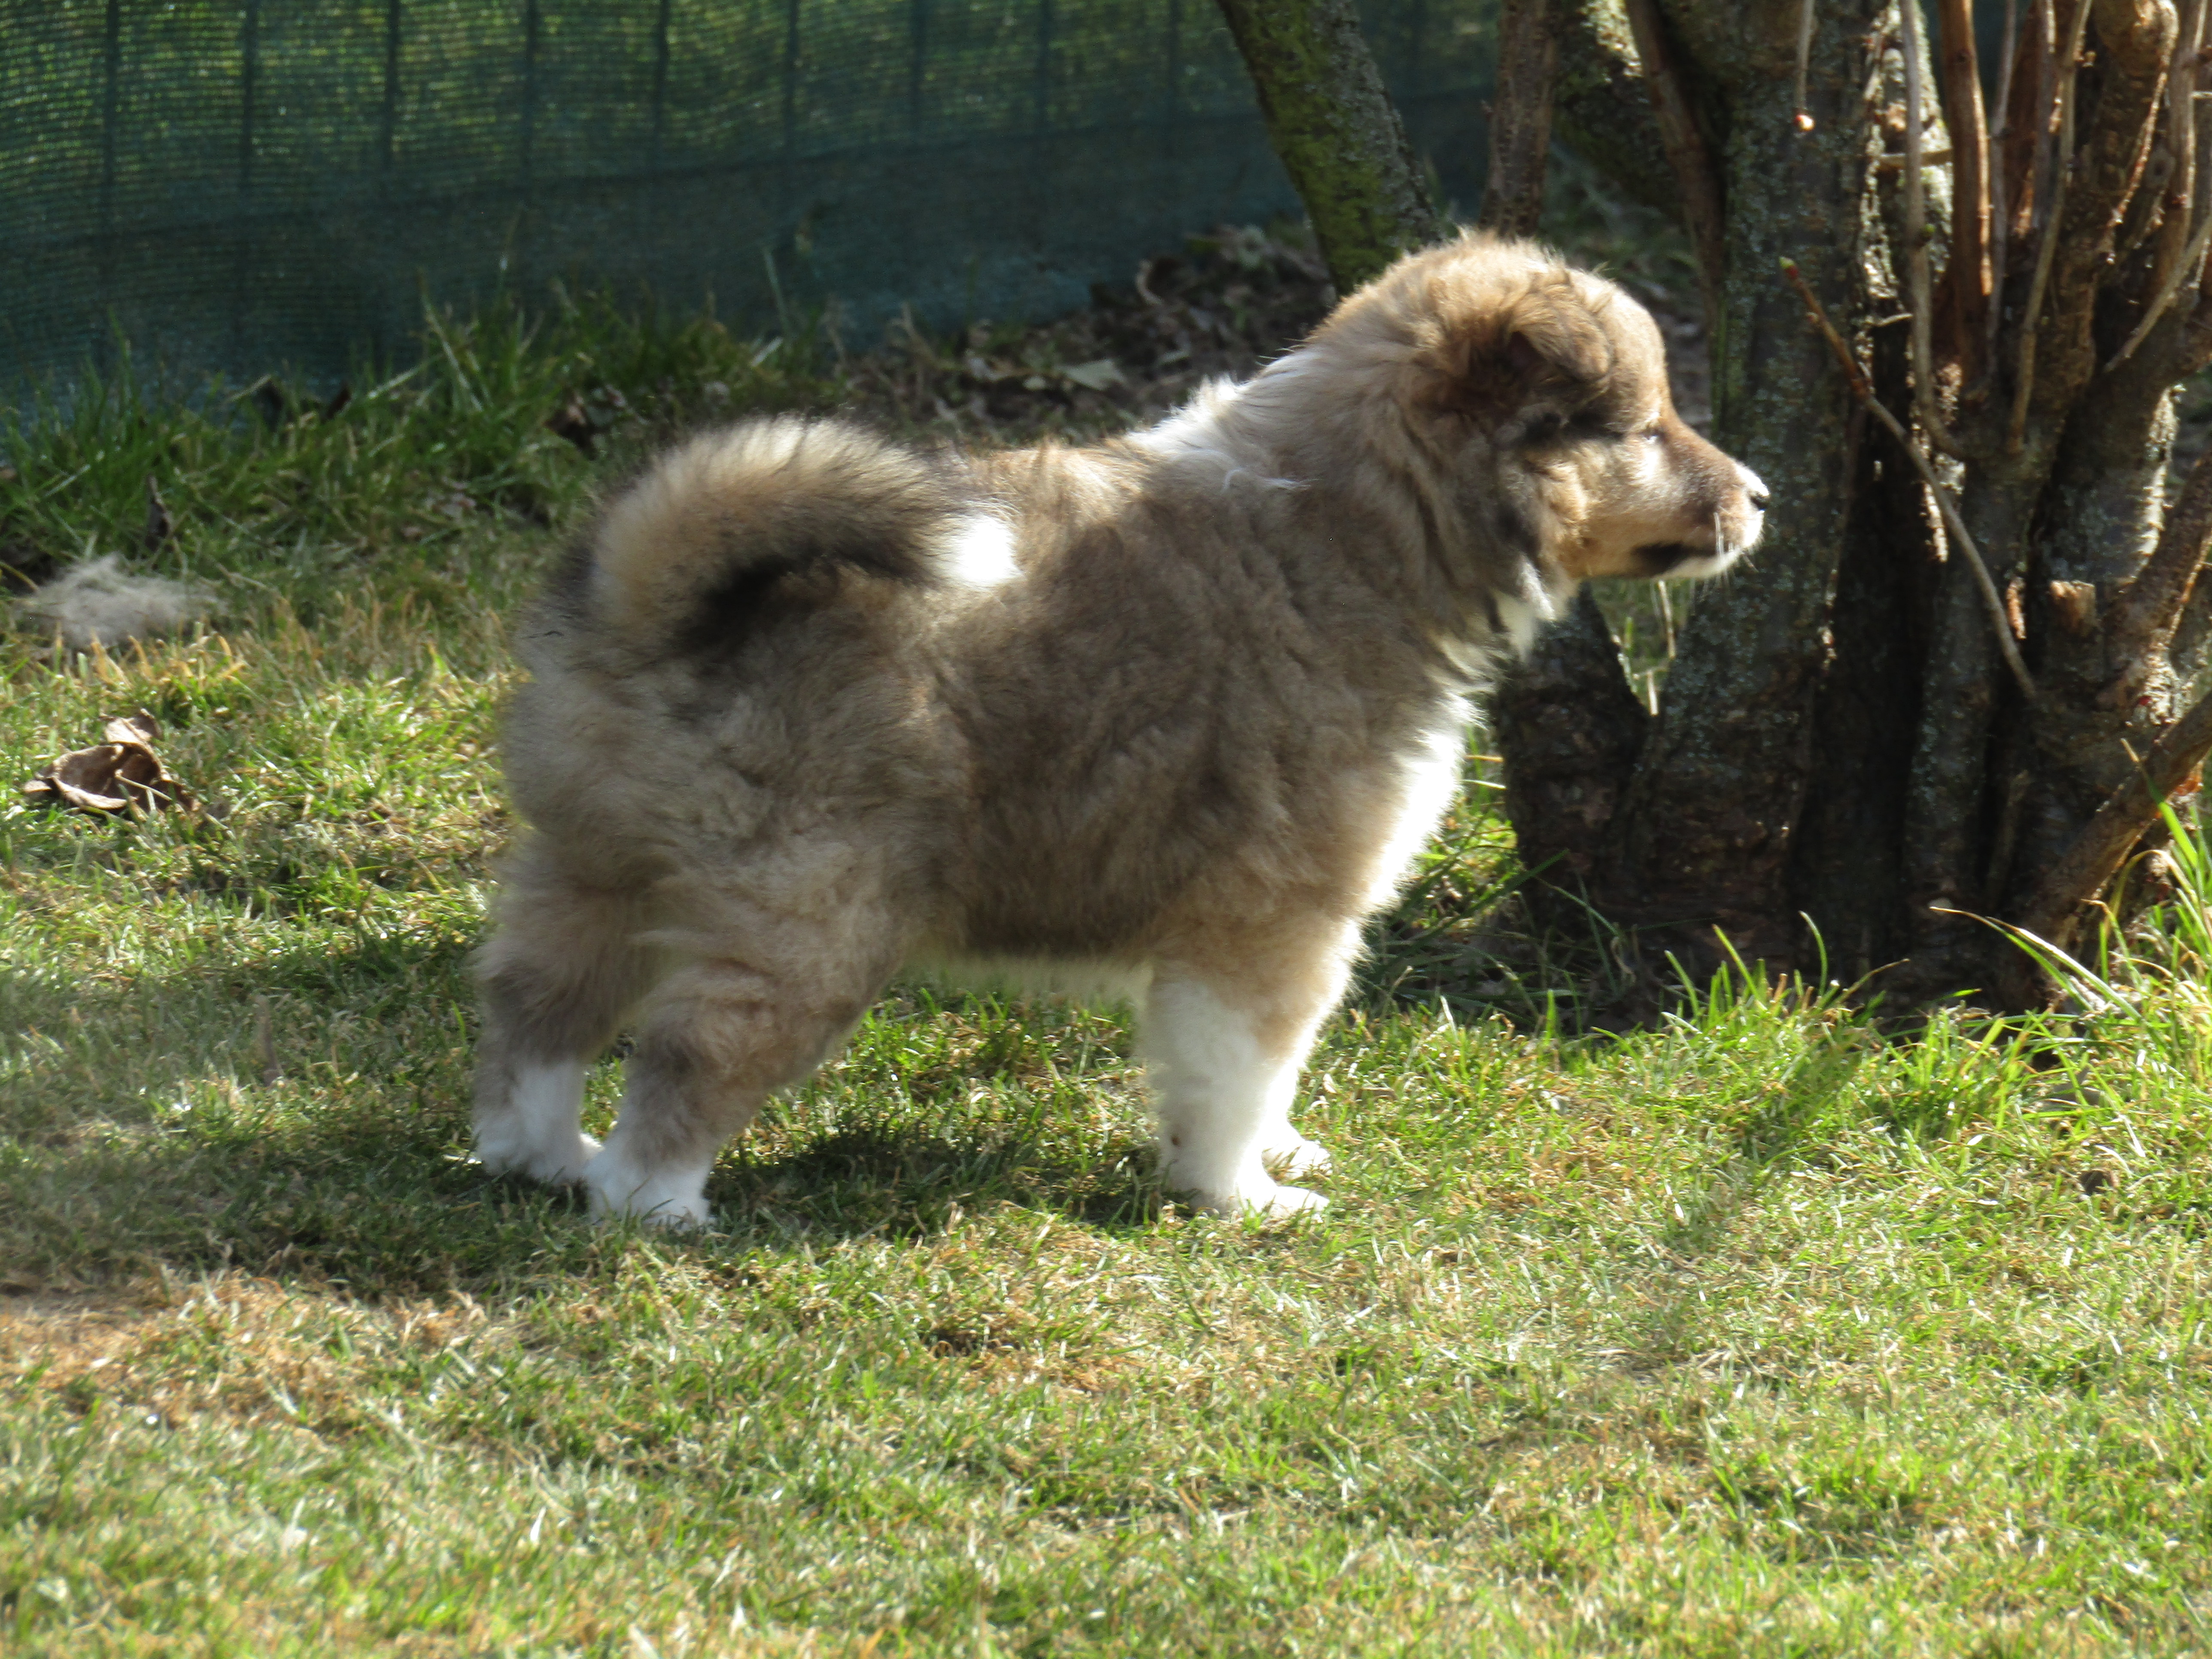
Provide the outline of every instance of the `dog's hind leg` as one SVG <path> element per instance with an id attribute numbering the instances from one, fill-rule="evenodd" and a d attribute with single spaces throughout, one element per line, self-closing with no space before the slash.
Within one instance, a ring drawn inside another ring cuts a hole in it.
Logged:
<path id="1" fill-rule="evenodd" d="M 1249 1210 L 1278 1216 L 1320 1208 L 1326 1200 L 1300 1188 L 1279 1184 L 1275 1176 L 1316 1172 L 1328 1165 L 1327 1152 L 1291 1127 L 1290 1117 L 1300 1072 L 1320 1024 L 1341 995 L 1356 933 L 1340 924 L 1322 923 L 1248 941 L 1256 954 L 1228 960 L 1209 950 L 1206 961 L 1164 962 L 1158 966 L 1145 1007 L 1141 1046 L 1159 1119 L 1161 1178 L 1170 1189 L 1191 1193 L 1205 1208 L 1229 1215 Z"/>
<path id="2" fill-rule="evenodd" d="M 658 1225 L 681 1225 L 706 1220 L 705 1184 L 720 1148 L 747 1125 L 770 1092 L 805 1079 L 843 1038 L 885 984 L 896 963 L 871 963 L 837 978 L 811 971 L 803 982 L 732 960 L 692 961 L 659 985 L 647 1005 L 628 1070 L 625 1097 L 616 1126 L 583 1175 L 595 1215 L 632 1215 Z"/>
<path id="3" fill-rule="evenodd" d="M 647 922 L 642 893 L 636 888 L 595 884 L 580 878 L 548 842 L 529 842 L 504 875 L 497 930 L 475 961 L 484 1016 L 478 1054 L 474 1122 L 477 1154 L 486 1169 L 551 1182 L 576 1181 L 599 1146 L 579 1127 L 585 1076 L 590 1060 L 610 1042 L 623 1013 L 648 988 L 654 959 L 639 938 Z"/>

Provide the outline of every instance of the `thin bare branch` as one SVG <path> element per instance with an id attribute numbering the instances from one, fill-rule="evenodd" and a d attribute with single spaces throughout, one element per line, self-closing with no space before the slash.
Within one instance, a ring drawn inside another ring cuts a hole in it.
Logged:
<path id="1" fill-rule="evenodd" d="M 2187 0 L 2168 75 L 2166 144 L 2173 162 L 2162 193 L 2171 206 L 2160 222 L 2158 244 L 2154 258 L 2151 285 L 2154 293 L 2169 297 L 2175 288 L 2169 285 L 2191 234 L 2189 214 L 2194 192 L 2197 144 L 2194 94 L 2197 82 L 2196 60 L 2203 27 L 2203 0 Z"/>
<path id="2" fill-rule="evenodd" d="M 1949 167 L 1954 161 L 1954 151 L 1948 148 L 1923 152 L 1920 159 L 1923 169 Z M 1878 172 L 1886 174 L 1893 173 L 1902 174 L 1905 167 L 1905 158 L 1900 155 L 1894 156 L 1885 155 L 1875 164 Z"/>
<path id="3" fill-rule="evenodd" d="M 1801 0 L 1794 88 L 1794 109 L 1796 124 L 1801 131 L 1812 131 L 1814 122 L 1807 107 L 1810 58 L 1816 18 L 1815 0 Z"/>
<path id="4" fill-rule="evenodd" d="M 2022 444 L 2035 375 L 2035 362 L 2040 313 L 2057 242 L 2075 149 L 2075 106 L 2082 41 L 2092 0 L 2075 0 L 2070 30 L 2057 64 L 2058 135 L 2047 201 L 2038 200 L 2035 211 L 2042 222 L 2035 268 L 2021 318 L 2019 355 L 2013 403 L 2006 434 L 2006 449 L 2016 453 Z"/>
<path id="5" fill-rule="evenodd" d="M 1996 94 L 1996 125 L 1992 136 L 1993 145 L 2001 145 L 2006 137 L 2009 124 L 2009 103 L 2018 40 L 2018 0 L 2005 0 L 2004 24 L 2001 40 L 1998 88 Z"/>
<path id="6" fill-rule="evenodd" d="M 2115 254 L 2116 262 L 2125 262 L 2153 235 L 2160 232 L 2166 222 L 2165 191 L 2174 163 L 2172 155 L 2162 149 L 2154 149 L 2143 172 L 2142 188 L 2130 206 L 2129 216 L 2136 222 L 2120 242 Z"/>
<path id="7" fill-rule="evenodd" d="M 1626 7 L 1661 136 L 1682 194 L 1683 219 L 1698 253 L 1710 338 L 1718 340 L 1722 325 L 1721 280 L 1725 266 L 1725 233 L 1721 175 L 1696 120 L 1656 0 L 1626 0 Z"/>
<path id="8" fill-rule="evenodd" d="M 1793 259 L 1781 260 L 1781 270 L 1844 371 L 1853 394 L 1905 449 L 1932 495 L 1952 539 L 1967 560 L 1989 610 L 2001 653 L 2020 689 L 2031 705 L 2039 700 L 2039 692 L 2018 650 L 2008 611 L 1975 541 L 1924 450 L 1881 402 Z"/>
<path id="9" fill-rule="evenodd" d="M 2122 189 L 2112 198 L 2107 231 L 2116 244 L 2145 181 L 2152 177 L 2154 155 L 2169 161 L 2161 180 L 2172 179 L 2171 160 L 2160 149 L 2160 103 L 2164 100 L 2169 119 L 2177 112 L 2187 116 L 2191 100 L 2172 100 L 2176 70 L 2183 65 L 2176 47 L 2185 28 L 2193 31 L 2197 26 L 2190 15 L 2201 7 L 2202 0 L 2181 0 L 2182 9 L 2177 13 L 2172 0 L 2119 0 L 2136 8 L 2130 27 L 2113 46 L 2113 60 L 2138 75 L 2141 67 L 2128 63 L 2130 55 L 2151 58 L 2154 87 L 2142 112 L 2138 135 Z M 2190 145 L 2190 164 L 2193 174 L 2195 144 Z M 2100 25 L 2101 40 L 2107 25 Z"/>
<path id="10" fill-rule="evenodd" d="M 2209 240 L 2212 240 L 2212 214 L 2191 229 L 2191 209 L 2196 192 L 2197 58 L 2204 21 L 2204 0 L 2189 0 L 2167 79 L 2167 142 L 2173 166 L 2161 188 L 2169 205 L 2160 223 L 2152 267 L 2154 297 L 2132 333 L 2104 368 L 2109 373 L 2128 360 L 2167 313 L 2185 286 L 2202 270 Z"/>
<path id="11" fill-rule="evenodd" d="M 2105 700 L 2114 704 L 2130 696 L 2142 684 L 2153 659 L 2165 650 L 2212 539 L 2212 448 L 2199 453 L 2167 514 L 2153 552 L 2111 604 L 2104 632 L 2108 660 L 2121 665 Z"/>
<path id="12" fill-rule="evenodd" d="M 1924 133 L 1923 82 L 1925 52 L 1918 0 L 1903 0 L 1900 8 L 1905 91 L 1905 165 L 1903 180 L 1903 234 L 1911 320 L 1910 341 L 1915 417 L 1932 443 L 1949 454 L 1960 453 L 1960 445 L 1945 422 L 1934 371 L 1933 337 L 1933 288 L 1929 269 L 1924 195 Z"/>
<path id="13" fill-rule="evenodd" d="M 2014 168 L 2015 237 L 2024 243 L 2031 241 L 2050 192 L 2057 83 L 2057 67 L 2062 45 L 2057 30 L 2057 0 L 2032 0 L 2021 48 L 2021 73 L 2016 74 L 2012 93 L 2016 102 L 2010 140 L 2014 154 L 2008 161 Z"/>
<path id="14" fill-rule="evenodd" d="M 1990 157 L 1973 24 L 1972 0 L 1938 0 L 1942 40 L 1939 84 L 1953 164 L 1952 252 L 1948 268 L 1952 307 L 1949 348 L 1957 359 L 1961 383 L 1971 384 L 1978 371 L 1984 318 L 1990 300 Z"/>
<path id="15" fill-rule="evenodd" d="M 1987 146 L 1990 204 L 1990 222 L 1991 297 L 1984 318 L 1984 348 L 1986 363 L 1996 362 L 1999 334 L 2005 313 L 2002 298 L 2007 276 L 2013 198 L 2008 191 L 2006 158 L 2011 125 L 2010 101 L 2018 40 L 2017 0 L 2007 0 L 1996 104 L 1996 124 Z"/>
<path id="16" fill-rule="evenodd" d="M 2199 225 L 2135 330 L 2113 357 L 2103 368 L 2109 373 L 2127 361 L 2166 314 L 2190 276 L 2202 270 L 2208 247 L 2212 247 L 2212 216 Z"/>

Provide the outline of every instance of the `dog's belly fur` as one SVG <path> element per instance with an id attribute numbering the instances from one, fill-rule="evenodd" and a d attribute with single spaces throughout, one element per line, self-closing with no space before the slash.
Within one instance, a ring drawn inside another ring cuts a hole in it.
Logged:
<path id="1" fill-rule="evenodd" d="M 1522 245 L 1474 240 L 1411 258 L 1346 305 L 1306 347 L 1241 388 L 1215 387 L 1153 432 L 1096 448 L 931 458 L 834 422 L 760 421 L 693 440 L 629 486 L 561 567 L 518 641 L 532 678 L 511 711 L 504 747 L 515 804 L 532 827 L 505 866 L 496 931 L 477 961 L 486 1009 L 477 1080 L 477 1145 L 487 1166 L 586 1185 L 596 1212 L 698 1222 L 714 1156 L 770 1094 L 810 1074 L 900 970 L 1131 1000 L 1158 1122 L 1162 1183 L 1216 1212 L 1297 1212 L 1322 1201 L 1278 1177 L 1325 1162 L 1290 1121 L 1302 1060 L 1344 988 L 1364 919 L 1387 901 L 1454 795 L 1471 688 L 1586 574 L 1634 574 L 1666 548 L 1717 570 L 1756 537 L 1764 487 L 1672 418 L 1656 328 L 1625 295 Z M 623 1111 L 604 1148 L 579 1130 L 583 1067 L 625 1022 L 635 1034 Z"/>

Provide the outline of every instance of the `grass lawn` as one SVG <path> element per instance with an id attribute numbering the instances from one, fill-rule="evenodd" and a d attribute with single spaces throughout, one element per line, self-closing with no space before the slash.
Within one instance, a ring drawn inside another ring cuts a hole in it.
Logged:
<path id="1" fill-rule="evenodd" d="M 2212 1650 L 2212 1119 L 2203 906 L 2182 904 L 2074 1020 L 2036 1030 L 1942 1012 L 1909 1042 L 1808 998 L 1738 983 L 1626 1040 L 1567 1036 L 1571 976 L 1486 957 L 1472 901 L 1510 878 L 1485 766 L 1311 1067 L 1300 1122 L 1338 1155 L 1324 1217 L 1275 1228 L 1190 1217 L 1152 1182 L 1125 1023 L 1114 1013 L 903 990 L 715 1172 L 716 1230 L 672 1237 L 592 1227 L 569 1195 L 485 1177 L 467 1161 L 471 950 L 507 819 L 491 750 L 507 612 L 605 471 L 659 426 L 721 408 L 808 405 L 923 378 L 584 311 L 527 337 L 499 319 L 434 327 L 424 366 L 334 412 L 245 404 L 142 419 L 124 390 L 0 443 L 0 559 L 113 550 L 210 590 L 209 620 L 179 640 L 70 659 L 21 633 L 0 642 L 0 759 L 18 780 L 138 708 L 161 722 L 161 753 L 212 809 L 120 823 L 0 804 L 0 1650 L 11 1654 L 2124 1654 Z M 544 425 L 557 411 L 609 428 L 597 461 Z M 178 529 L 140 552 L 151 474 Z M 591 1084 L 600 1131 L 618 1089 L 611 1060 Z M 1066 424 L 1114 418 L 1070 394 Z"/>

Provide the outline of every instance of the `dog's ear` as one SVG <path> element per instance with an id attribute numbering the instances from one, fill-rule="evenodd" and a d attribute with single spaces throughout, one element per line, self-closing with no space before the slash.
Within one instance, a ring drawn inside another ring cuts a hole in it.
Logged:
<path id="1" fill-rule="evenodd" d="M 1540 398 L 1555 397 L 1575 402 L 1599 386 L 1613 366 L 1613 342 L 1589 301 L 1564 272 L 1555 279 L 1540 281 L 1508 304 L 1474 313 L 1449 333 L 1431 367 L 1433 376 L 1423 400 L 1433 407 L 1481 422 L 1506 418 Z"/>

